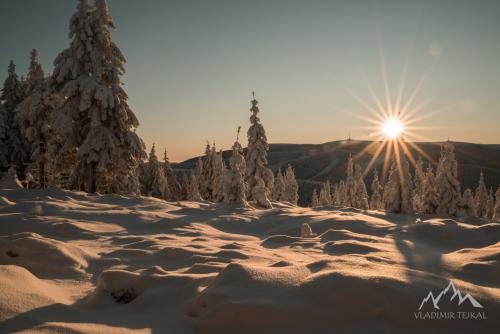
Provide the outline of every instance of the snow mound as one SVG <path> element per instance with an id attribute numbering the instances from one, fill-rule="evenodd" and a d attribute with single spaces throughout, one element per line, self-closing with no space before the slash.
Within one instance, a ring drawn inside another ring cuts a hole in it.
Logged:
<path id="1" fill-rule="evenodd" d="M 378 249 L 361 242 L 353 240 L 345 240 L 341 241 L 332 241 L 325 243 L 324 248 L 325 252 L 332 255 L 360 254 L 366 254 L 378 251 Z"/>
<path id="2" fill-rule="evenodd" d="M 57 303 L 68 303 L 67 299 L 62 291 L 54 285 L 40 280 L 24 268 L 13 265 L 0 265 L 0 321 L 4 321 L 20 313 L 26 312 L 33 309 Z"/>
<path id="3" fill-rule="evenodd" d="M 0 263 L 5 264 L 11 264 L 23 267 L 37 275 L 46 276 L 51 276 L 55 274 L 66 276 L 80 275 L 85 274 L 85 269 L 89 266 L 89 261 L 97 259 L 97 255 L 92 255 L 75 246 L 56 240 L 43 237 L 35 233 L 25 233 L 27 232 L 0 238 Z"/>

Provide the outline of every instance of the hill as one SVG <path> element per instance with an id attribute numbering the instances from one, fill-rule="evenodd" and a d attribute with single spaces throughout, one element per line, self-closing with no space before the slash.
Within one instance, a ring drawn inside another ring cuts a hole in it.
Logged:
<path id="1" fill-rule="evenodd" d="M 300 205 L 309 203 L 313 187 L 319 187 L 320 183 L 329 180 L 333 184 L 344 178 L 347 158 L 351 154 L 365 168 L 383 143 L 370 141 L 354 140 L 345 140 L 318 144 L 270 144 L 268 160 L 271 168 L 276 173 L 280 167 L 283 171 L 289 163 L 293 166 L 300 185 Z M 459 164 L 458 171 L 463 189 L 469 188 L 473 189 L 477 186 L 480 170 L 484 170 L 487 187 L 497 188 L 500 184 L 500 144 L 481 144 L 458 142 L 453 142 L 455 146 L 456 156 Z M 432 159 L 430 160 L 422 156 L 424 161 L 435 165 L 439 158 L 441 142 L 423 142 L 415 144 Z M 173 166 L 178 169 L 186 169 L 193 168 L 197 158 L 195 157 Z M 373 164 L 380 172 L 383 168 L 385 154 L 385 148 Z M 421 154 L 411 145 L 407 145 L 415 160 Z M 371 169 L 367 174 L 365 182 L 369 185 L 372 178 Z M 223 155 L 226 160 L 230 157 L 230 151 L 224 151 Z M 366 149 L 366 152 L 358 157 L 358 154 Z"/>

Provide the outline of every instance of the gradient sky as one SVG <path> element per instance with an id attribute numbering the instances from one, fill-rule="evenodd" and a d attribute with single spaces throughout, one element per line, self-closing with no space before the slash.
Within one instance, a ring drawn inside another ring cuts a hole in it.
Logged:
<path id="1" fill-rule="evenodd" d="M 109 0 L 111 12 L 118 29 L 112 36 L 127 58 L 125 82 L 130 104 L 141 122 L 139 132 L 148 146 L 155 142 L 161 151 L 166 146 L 171 160 L 178 161 L 202 153 L 207 138 L 226 150 L 232 145 L 238 124 L 246 131 L 249 124 L 251 91 L 255 90 L 261 111 L 260 115 L 271 143 L 318 143 L 346 138 L 368 139 L 374 130 L 366 127 L 370 124 L 351 114 L 375 118 L 349 91 L 374 106 L 369 86 L 384 100 L 382 54 L 385 61 L 390 92 L 395 100 L 404 67 L 408 64 L 403 100 L 407 100 L 425 73 L 429 72 L 413 105 L 431 101 L 416 116 L 425 118 L 415 123 L 416 140 L 443 140 L 449 137 L 455 141 L 500 143 L 500 1 L 462 1 L 458 0 L 412 1 L 383 1 L 197 0 Z M 59 52 L 68 46 L 68 23 L 77 1 L 61 0 L 1 0 L 0 5 L 0 81 L 5 78 L 9 59 L 14 59 L 21 74 L 25 74 L 31 47 L 39 49 L 45 71 L 52 71 L 52 61 Z"/>

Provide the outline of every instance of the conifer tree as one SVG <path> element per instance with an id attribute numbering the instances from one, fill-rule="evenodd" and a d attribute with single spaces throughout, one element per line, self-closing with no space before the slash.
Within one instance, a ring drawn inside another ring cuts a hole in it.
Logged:
<path id="1" fill-rule="evenodd" d="M 288 166 L 285 172 L 284 179 L 284 187 L 282 195 L 282 200 L 286 202 L 288 202 L 292 204 L 297 205 L 298 199 L 299 199 L 298 190 L 298 183 L 297 183 L 293 169 L 291 165 L 288 165 Z"/>
<path id="2" fill-rule="evenodd" d="M 438 205 L 438 196 L 437 189 L 434 172 L 430 163 L 425 173 L 422 193 L 426 195 L 421 198 L 421 202 L 419 204 L 420 209 L 420 213 L 429 214 L 435 213 L 437 209 Z"/>
<path id="3" fill-rule="evenodd" d="M 272 204 L 269 200 L 270 193 L 269 195 L 269 190 L 266 186 L 264 180 L 259 177 L 260 176 L 255 176 L 256 183 L 251 193 L 252 197 L 256 204 L 258 206 L 262 208 L 268 209 L 272 208 Z"/>
<path id="4" fill-rule="evenodd" d="M 163 161 L 163 170 L 169 189 L 169 200 L 172 201 L 177 200 L 181 198 L 180 193 L 180 186 L 174 173 L 172 168 L 167 154 L 167 150 L 165 148 L 164 152 Z"/>
<path id="5" fill-rule="evenodd" d="M 383 194 L 383 201 L 386 212 L 397 213 L 401 213 L 401 204 L 402 200 L 400 182 L 400 178 L 396 162 L 393 157 L 392 161 L 387 182 L 385 184 Z"/>
<path id="6" fill-rule="evenodd" d="M 472 192 L 469 188 L 467 188 L 462 195 L 458 205 L 457 212 L 457 216 L 460 217 L 472 217 L 476 216 L 475 204 Z"/>
<path id="7" fill-rule="evenodd" d="M 213 166 L 213 189 L 212 200 L 215 202 L 219 202 L 223 201 L 224 197 L 224 189 L 223 191 L 224 183 L 224 175 L 227 169 L 222 155 L 222 151 L 212 153 L 214 154 Z"/>
<path id="8" fill-rule="evenodd" d="M 347 198 L 347 191 L 346 186 L 344 180 L 341 180 L 339 183 L 337 192 L 335 196 L 335 205 L 338 206 L 347 206 L 348 199 Z"/>
<path id="9" fill-rule="evenodd" d="M 337 207 L 340 206 L 339 195 L 339 185 L 337 182 L 333 187 L 332 197 L 331 201 L 332 205 Z"/>
<path id="10" fill-rule="evenodd" d="M 488 194 L 488 199 L 486 205 L 485 215 L 482 217 L 488 220 L 490 220 L 493 218 L 494 212 L 495 203 L 495 199 L 493 195 L 493 191 L 491 187 Z"/>
<path id="11" fill-rule="evenodd" d="M 349 155 L 347 163 L 346 173 L 345 188 L 345 201 L 343 204 L 344 206 L 355 207 L 356 205 L 356 182 L 354 178 L 354 166 L 353 159 L 351 155 Z"/>
<path id="12" fill-rule="evenodd" d="M 414 188 L 413 189 L 412 196 L 413 208 L 414 212 L 421 213 L 422 209 L 423 202 L 426 195 L 423 191 L 424 191 L 425 173 L 423 166 L 423 161 L 421 157 L 418 158 L 415 168 Z"/>
<path id="13" fill-rule="evenodd" d="M 455 159 L 454 148 L 453 143 L 447 142 L 442 146 L 440 159 L 438 165 L 436 173 L 436 182 L 438 193 L 438 204 L 437 213 L 440 214 L 455 215 L 456 213 L 457 205 L 460 199 L 461 194 L 460 187 L 460 183 L 458 179 L 457 162 Z"/>
<path id="14" fill-rule="evenodd" d="M 402 157 L 401 162 L 401 169 L 399 170 L 402 174 L 400 175 L 401 187 L 401 212 L 407 214 L 413 213 L 412 197 L 411 190 L 413 186 L 412 178 L 408 161 L 406 157 Z"/>
<path id="15" fill-rule="evenodd" d="M 495 205 L 492 220 L 494 222 L 500 222 L 500 187 L 499 187 L 496 192 L 495 195 L 495 200 L 496 198 Z"/>
<path id="16" fill-rule="evenodd" d="M 382 201 L 382 189 L 383 189 L 380 183 L 377 170 L 375 169 L 374 171 L 372 184 L 371 185 L 371 193 L 372 191 L 370 202 L 370 208 L 373 210 L 378 210 L 383 208 Z"/>
<path id="17" fill-rule="evenodd" d="M 311 202 L 311 206 L 312 208 L 320 206 L 319 205 L 319 200 L 318 195 L 316 189 L 314 189 L 312 195 Z"/>
<path id="18" fill-rule="evenodd" d="M 95 8 L 91 8 L 85 0 L 80 0 L 77 11 L 70 20 L 70 29 L 71 45 L 58 56 L 55 61 L 54 77 L 59 91 L 65 98 L 64 106 L 58 110 L 55 123 L 62 140 L 59 150 L 59 154 L 71 153 L 76 154 L 76 165 L 75 174 L 87 192 L 125 192 L 130 188 L 127 184 L 137 177 L 137 167 L 145 156 L 143 143 L 135 131 L 139 122 L 127 103 L 127 95 L 123 89 L 120 77 L 125 73 L 124 67 L 125 59 L 119 48 L 112 42 L 110 30 L 115 28 L 106 0 L 96 0 Z"/>
<path id="19" fill-rule="evenodd" d="M 189 181 L 187 189 L 186 196 L 188 201 L 202 201 L 201 194 L 200 196 L 198 181 L 196 175 L 195 170 L 191 170 L 189 174 Z"/>
<path id="20" fill-rule="evenodd" d="M 2 170 L 6 170 L 9 165 L 10 158 L 9 157 L 8 131 L 7 115 L 5 109 L 0 100 L 0 173 Z"/>
<path id="21" fill-rule="evenodd" d="M 268 190 L 264 193 L 272 193 L 274 186 L 274 179 L 272 171 L 266 166 L 268 165 L 267 156 L 268 146 L 266 134 L 258 116 L 259 110 L 257 106 L 258 102 L 255 98 L 253 93 L 252 105 L 250 109 L 252 113 L 250 119 L 251 125 L 247 133 L 248 141 L 248 145 L 246 157 L 247 171 L 246 177 L 249 191 L 252 197 L 253 195 L 253 188 L 257 185 L 258 179 L 261 179 Z"/>
<path id="22" fill-rule="evenodd" d="M 475 195 L 476 213 L 478 217 L 482 217 L 486 216 L 487 213 L 486 206 L 488 199 L 488 192 L 485 184 L 483 171 L 481 169 L 478 185 L 477 189 L 476 187 Z"/>
<path id="23" fill-rule="evenodd" d="M 320 191 L 319 199 L 319 203 L 321 206 L 325 206 L 333 204 L 332 203 L 331 190 L 330 182 L 328 179 L 323 185 Z"/>
<path id="24" fill-rule="evenodd" d="M 243 207 L 249 206 L 246 200 L 246 195 L 247 191 L 245 181 L 245 161 L 241 144 L 239 142 L 239 137 L 240 127 L 238 127 L 238 134 L 235 142 L 232 148 L 232 156 L 230 160 L 230 169 L 225 171 L 224 178 L 224 202 L 228 204 Z"/>
<path id="25" fill-rule="evenodd" d="M 199 178 L 198 178 L 200 194 L 204 200 L 212 201 L 213 185 L 213 177 L 214 169 L 213 171 L 214 163 L 214 156 L 215 150 L 211 150 L 213 149 L 207 139 L 207 142 L 205 150 L 205 154 L 201 160 L 202 164 L 201 172 Z"/>
<path id="26" fill-rule="evenodd" d="M 13 164 L 18 172 L 23 169 L 23 164 L 29 162 L 30 150 L 29 144 L 22 132 L 21 125 L 16 118 L 16 107 L 24 100 L 22 85 L 16 73 L 16 67 L 13 61 L 11 61 L 8 68 L 8 75 L 4 83 L 0 96 L 0 103 L 3 104 L 3 115 L 1 120 L 5 123 L 2 126 L 4 133 L 1 145 L 6 145 L 6 150 L 7 164 L 0 167 L 4 169 Z"/>
<path id="27" fill-rule="evenodd" d="M 355 168 L 354 178 L 355 182 L 355 196 L 354 194 L 355 202 L 355 207 L 360 209 L 365 210 L 369 209 L 368 198 L 366 187 L 365 182 L 364 184 L 362 169 L 360 165 L 356 163 Z"/>
<path id="28" fill-rule="evenodd" d="M 31 53 L 31 58 L 28 75 L 25 84 L 27 97 L 16 107 L 16 117 L 19 123 L 23 125 L 24 134 L 31 144 L 31 158 L 33 165 L 37 172 L 37 180 L 40 188 L 45 188 L 47 184 L 47 175 L 50 174 L 48 170 L 52 160 L 50 155 L 50 151 L 47 150 L 48 142 L 52 135 L 52 111 L 60 105 L 61 101 L 57 94 L 55 94 L 49 82 L 45 79 L 42 67 L 39 60 L 38 52 L 34 49 Z"/>
<path id="29" fill-rule="evenodd" d="M 163 199 L 167 199 L 169 196 L 169 190 L 166 178 L 158 160 L 155 149 L 155 145 L 153 143 L 149 157 L 146 169 L 145 182 L 144 186 L 146 195 L 156 197 Z"/>
<path id="30" fill-rule="evenodd" d="M 278 171 L 274 184 L 273 199 L 276 201 L 282 201 L 283 193 L 285 186 L 285 182 L 280 168 Z"/>

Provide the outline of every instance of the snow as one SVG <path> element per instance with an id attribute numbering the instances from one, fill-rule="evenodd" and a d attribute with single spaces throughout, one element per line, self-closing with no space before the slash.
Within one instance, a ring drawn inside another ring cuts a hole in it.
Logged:
<path id="1" fill-rule="evenodd" d="M 354 209 L 304 208 L 273 201 L 273 210 L 233 207 L 218 203 L 184 201 L 173 203 L 150 197 L 87 194 L 49 188 L 41 190 L 4 189 L 0 191 L 0 332 L 85 333 L 194 333 L 213 331 L 220 333 L 320 333 L 427 332 L 431 333 L 492 332 L 500 325 L 500 286 L 499 282 L 500 224 L 477 218 L 445 219 L 423 214 L 417 224 L 415 216 Z M 464 293 L 468 293 L 484 306 L 487 321 L 452 321 L 442 324 L 415 320 L 413 314 L 429 291 L 439 292 L 450 282 Z"/>

